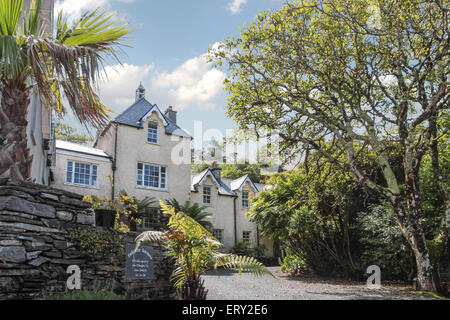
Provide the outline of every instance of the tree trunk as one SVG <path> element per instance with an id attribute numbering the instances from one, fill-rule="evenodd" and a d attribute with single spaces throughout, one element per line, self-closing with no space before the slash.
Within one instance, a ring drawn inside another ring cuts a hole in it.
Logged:
<path id="1" fill-rule="evenodd" d="M 394 209 L 398 217 L 402 231 L 409 243 L 414 253 L 417 267 L 417 279 L 419 290 L 425 291 L 440 292 L 441 289 L 439 275 L 432 265 L 421 220 L 421 207 L 420 194 L 418 188 L 417 177 L 412 174 L 408 174 L 405 183 L 405 191 L 407 199 L 407 205 L 408 209 L 405 213 L 404 204 L 401 197 L 396 197 L 393 203 Z"/>
<path id="2" fill-rule="evenodd" d="M 442 226 L 440 235 L 444 237 L 444 243 L 449 235 L 450 223 L 450 192 L 446 186 L 447 177 L 443 174 L 439 161 L 438 135 L 436 119 L 432 117 L 429 121 L 430 125 L 431 137 L 430 150 L 431 148 L 431 158 L 434 177 L 438 184 L 441 190 L 445 204 L 445 212 L 441 224 Z"/>
<path id="3" fill-rule="evenodd" d="M 27 122 L 26 118 L 30 101 L 29 94 L 30 92 L 25 83 L 9 82 L 3 83 L 0 113 L 0 178 L 12 178 L 23 181 L 31 178 L 32 155 L 30 157 L 30 151 L 27 145 Z"/>
<path id="4" fill-rule="evenodd" d="M 202 301 L 206 300 L 208 290 L 205 289 L 204 284 L 204 280 L 201 280 L 200 276 L 195 276 L 187 279 L 187 280 L 177 291 L 178 297 L 180 300 L 191 301 Z"/>

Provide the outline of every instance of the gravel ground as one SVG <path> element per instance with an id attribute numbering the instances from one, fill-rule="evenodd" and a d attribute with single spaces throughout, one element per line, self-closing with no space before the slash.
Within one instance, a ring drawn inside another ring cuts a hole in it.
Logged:
<path id="1" fill-rule="evenodd" d="M 414 293 L 405 292 L 406 287 L 394 285 L 384 286 L 378 290 L 369 290 L 364 283 L 353 282 L 331 279 L 325 279 L 309 276 L 305 276 L 292 278 L 280 272 L 279 267 L 269 267 L 269 270 L 275 275 L 275 279 L 269 275 L 261 277 L 257 277 L 247 274 L 243 274 L 240 276 L 237 272 L 228 270 L 220 270 L 218 275 L 214 272 L 209 272 L 202 277 L 205 281 L 205 286 L 209 291 L 208 296 L 208 300 L 364 300 L 368 299 L 385 300 L 415 300 L 424 299 L 428 300 L 433 298 L 424 296 Z"/>

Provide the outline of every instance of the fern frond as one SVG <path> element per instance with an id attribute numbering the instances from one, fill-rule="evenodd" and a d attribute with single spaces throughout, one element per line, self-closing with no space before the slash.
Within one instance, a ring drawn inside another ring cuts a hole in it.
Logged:
<path id="1" fill-rule="evenodd" d="M 151 243 L 160 243 L 162 240 L 163 242 L 163 236 L 162 238 L 163 233 L 158 231 L 146 231 L 141 234 L 136 238 L 135 242 L 139 244 L 144 242 Z"/>
<path id="2" fill-rule="evenodd" d="M 217 267 L 223 267 L 226 269 L 237 269 L 241 275 L 243 272 L 252 274 L 256 276 L 261 276 L 265 274 L 271 275 L 273 278 L 274 276 L 263 264 L 252 257 L 235 255 L 233 254 L 224 254 L 220 255 L 216 255 L 217 261 Z"/>
<path id="3" fill-rule="evenodd" d="M 174 282 L 174 286 L 177 290 L 178 289 L 187 281 L 187 276 L 184 269 L 185 268 L 179 267 L 175 269 L 170 278 L 170 281 Z"/>

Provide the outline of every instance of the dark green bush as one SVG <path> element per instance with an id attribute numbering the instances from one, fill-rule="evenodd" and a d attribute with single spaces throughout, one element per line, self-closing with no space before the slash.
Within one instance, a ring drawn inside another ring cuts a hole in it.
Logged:
<path id="1" fill-rule="evenodd" d="M 362 246 L 361 262 L 366 266 L 377 265 L 381 268 L 383 279 L 391 279 L 412 280 L 414 273 L 415 260 L 409 245 L 404 237 L 398 224 L 397 219 L 390 204 L 386 202 L 379 205 L 374 205 L 369 208 L 368 212 L 362 212 L 358 214 L 355 228 L 360 235 L 359 240 Z"/>

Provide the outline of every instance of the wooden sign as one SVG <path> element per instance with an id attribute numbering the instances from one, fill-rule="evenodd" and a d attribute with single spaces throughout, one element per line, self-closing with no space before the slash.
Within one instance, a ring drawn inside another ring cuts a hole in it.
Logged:
<path id="1" fill-rule="evenodd" d="M 126 279 L 134 280 L 139 279 L 152 279 L 154 273 L 153 252 L 153 248 L 149 246 L 140 246 L 134 255 L 135 245 L 136 244 L 128 243 L 126 245 L 126 270 L 125 275 Z"/>

